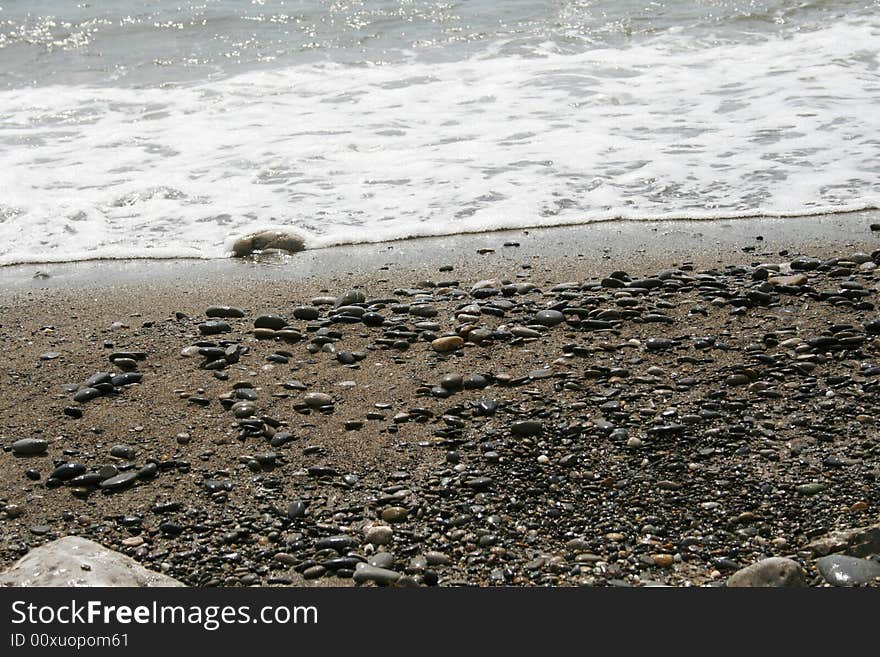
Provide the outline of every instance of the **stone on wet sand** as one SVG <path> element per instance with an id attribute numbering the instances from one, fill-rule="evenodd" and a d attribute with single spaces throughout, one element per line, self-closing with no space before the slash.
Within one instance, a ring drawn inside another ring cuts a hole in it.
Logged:
<path id="1" fill-rule="evenodd" d="M 301 235 L 285 230 L 264 230 L 241 237 L 233 243 L 231 250 L 233 256 L 241 258 L 251 256 L 269 250 L 296 253 L 305 249 L 305 241 Z"/>
<path id="2" fill-rule="evenodd" d="M 771 557 L 736 571 L 727 581 L 727 587 L 802 587 L 806 585 L 803 571 L 798 563 L 790 559 L 779 557 Z"/>
<path id="3" fill-rule="evenodd" d="M 90 540 L 75 536 L 67 536 L 33 549 L 0 576 L 0 586 L 27 587 L 169 587 L 185 586 L 180 582 L 166 575 L 146 569 L 133 559 Z"/>

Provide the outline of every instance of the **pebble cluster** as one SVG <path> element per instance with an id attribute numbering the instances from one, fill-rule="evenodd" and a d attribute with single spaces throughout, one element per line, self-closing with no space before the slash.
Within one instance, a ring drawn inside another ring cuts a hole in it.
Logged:
<path id="1" fill-rule="evenodd" d="M 880 398 L 880 314 L 876 310 L 878 252 L 824 260 L 807 257 L 698 271 L 686 265 L 641 276 L 618 270 L 595 280 L 540 284 L 526 266 L 514 280 L 434 280 L 373 295 L 361 288 L 278 305 L 267 315 L 231 305 L 211 305 L 200 318 L 179 312 L 161 327 L 163 340 L 109 356 L 119 373 L 100 372 L 64 389 L 74 400 L 60 411 L 73 437 L 62 441 L 5 430 L 4 476 L 16 476 L 9 463 L 27 463 L 19 489 L 41 492 L 30 501 L 0 499 L 0 563 L 10 563 L 41 537 L 72 532 L 104 542 L 191 585 L 280 585 L 313 582 L 394 585 L 873 585 L 880 574 L 877 502 L 880 497 Z M 92 412 L 108 414 L 135 394 L 154 397 L 157 422 L 143 416 L 146 433 L 163 437 L 136 443 L 142 432 L 101 454 L 81 452 L 75 435 L 87 432 Z M 861 533 L 825 550 L 816 541 L 845 529 Z M 76 519 L 90 508 L 70 504 L 70 496 L 98 505 L 104 516 Z M 57 350 L 40 356 L 46 367 L 64 358 Z M 138 365 L 155 359 L 164 369 L 138 372 Z"/>

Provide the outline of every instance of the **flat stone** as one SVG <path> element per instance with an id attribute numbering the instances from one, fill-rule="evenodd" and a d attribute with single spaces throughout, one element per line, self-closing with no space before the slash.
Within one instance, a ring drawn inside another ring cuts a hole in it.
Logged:
<path id="1" fill-rule="evenodd" d="M 851 529 L 834 531 L 811 542 L 805 547 L 815 556 L 822 556 L 837 552 L 843 552 L 851 556 L 862 557 L 880 553 L 880 523 Z"/>
<path id="2" fill-rule="evenodd" d="M 293 317 L 299 320 L 309 321 L 313 321 L 318 319 L 320 315 L 320 312 L 318 308 L 313 306 L 302 306 L 294 309 L 293 312 Z"/>
<path id="3" fill-rule="evenodd" d="M 829 555 L 816 560 L 816 567 L 826 582 L 835 586 L 861 586 L 871 583 L 875 583 L 880 576 L 880 562 L 844 555 Z"/>
<path id="4" fill-rule="evenodd" d="M 50 477 L 63 481 L 67 481 L 85 473 L 87 469 L 85 465 L 77 463 L 70 462 L 57 467 L 51 473 Z"/>
<path id="5" fill-rule="evenodd" d="M 401 574 L 395 571 L 382 568 L 378 568 L 365 563 L 358 565 L 353 576 L 355 583 L 362 583 L 370 581 L 380 584 L 387 585 L 392 585 L 400 579 Z"/>
<path id="6" fill-rule="evenodd" d="M 801 587 L 806 586 L 803 571 L 798 563 L 790 559 L 778 557 L 771 557 L 758 562 L 737 571 L 727 580 L 727 587 Z"/>
<path id="7" fill-rule="evenodd" d="M 796 486 L 795 490 L 802 495 L 810 496 L 815 495 L 823 491 L 827 488 L 826 484 L 815 482 Z"/>
<path id="8" fill-rule="evenodd" d="M 365 303 L 366 299 L 365 293 L 360 290 L 351 290 L 336 299 L 335 307 L 338 307 Z"/>
<path id="9" fill-rule="evenodd" d="M 524 437 L 537 435 L 541 433 L 543 429 L 543 422 L 536 420 L 526 420 L 516 422 L 511 425 L 511 433 L 514 435 Z"/>
<path id="10" fill-rule="evenodd" d="M 334 403 L 333 398 L 328 394 L 317 392 L 313 392 L 305 395 L 303 399 L 304 403 L 310 407 L 314 408 L 318 408 L 331 405 Z"/>
<path id="11" fill-rule="evenodd" d="M 464 344 L 464 339 L 459 336 L 447 336 L 439 338 L 432 341 L 431 345 L 434 350 L 440 353 L 446 353 L 454 351 L 461 348 Z"/>
<path id="12" fill-rule="evenodd" d="M 779 286 L 801 286 L 806 284 L 808 280 L 807 276 L 802 274 L 794 274 L 796 275 L 782 276 L 775 276 L 769 277 L 767 281 L 770 285 Z"/>
<path id="13" fill-rule="evenodd" d="M 0 576 L 0 586 L 25 587 L 177 587 L 185 584 L 163 574 L 146 569 L 133 559 L 87 539 L 74 536 L 66 536 L 33 549 Z"/>
<path id="14" fill-rule="evenodd" d="M 452 559 L 447 555 L 443 553 L 435 551 L 429 551 L 424 554 L 427 565 L 431 566 L 440 565 L 449 565 L 452 563 Z"/>
<path id="15" fill-rule="evenodd" d="M 80 390 L 74 395 L 73 400 L 80 403 L 92 400 L 104 394 L 99 389 L 92 387 L 87 387 Z"/>
<path id="16" fill-rule="evenodd" d="M 205 314 L 207 317 L 218 318 L 241 318 L 245 316 L 244 311 L 240 308 L 231 306 L 217 305 L 212 305 L 206 309 Z"/>
<path id="17" fill-rule="evenodd" d="M 47 440 L 29 438 L 25 438 L 14 442 L 12 446 L 13 454 L 20 456 L 27 456 L 40 455 L 46 453 L 48 446 Z"/>
<path id="18" fill-rule="evenodd" d="M 287 326 L 287 322 L 284 318 L 277 315 L 264 315 L 257 317 L 254 321 L 254 327 L 259 328 L 270 329 L 276 331 L 281 329 Z"/>
<path id="19" fill-rule="evenodd" d="M 360 542 L 355 537 L 345 534 L 341 534 L 333 536 L 321 538 L 315 541 L 315 548 L 319 550 L 328 549 L 332 549 L 341 553 L 347 549 L 356 547 Z"/>
<path id="20" fill-rule="evenodd" d="M 127 471 L 105 480 L 100 483 L 100 487 L 105 490 L 114 491 L 123 490 L 132 484 L 138 477 L 138 472 L 134 471 Z"/>
<path id="21" fill-rule="evenodd" d="M 231 326 L 226 322 L 220 321 L 208 321 L 198 325 L 198 328 L 201 335 L 211 335 L 231 332 L 232 330 Z"/>
<path id="22" fill-rule="evenodd" d="M 392 506 L 382 510 L 381 517 L 383 521 L 391 523 L 400 523 L 406 521 L 409 512 L 403 507 Z"/>

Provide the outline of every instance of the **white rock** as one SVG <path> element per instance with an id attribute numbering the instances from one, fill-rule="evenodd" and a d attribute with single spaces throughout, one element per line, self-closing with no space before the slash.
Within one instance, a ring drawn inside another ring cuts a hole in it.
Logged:
<path id="1" fill-rule="evenodd" d="M 15 564 L 0 575 L 0 586 L 15 587 L 176 587 L 185 585 L 177 580 L 165 575 L 146 569 L 132 558 L 109 549 L 95 542 L 77 536 L 66 536 L 33 549 Z"/>
<path id="2" fill-rule="evenodd" d="M 778 557 L 771 557 L 758 562 L 737 571 L 728 579 L 727 587 L 801 587 L 806 586 L 803 571 L 798 563 L 790 559 Z"/>

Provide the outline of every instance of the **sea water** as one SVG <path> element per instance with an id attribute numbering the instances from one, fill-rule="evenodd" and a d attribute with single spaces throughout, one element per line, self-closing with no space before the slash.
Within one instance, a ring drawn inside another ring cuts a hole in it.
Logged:
<path id="1" fill-rule="evenodd" d="M 418 0 L 174 0 L 0 0 L 0 264 L 134 257 L 226 257 L 233 240 L 257 229 L 282 227 L 303 234 L 309 247 L 490 230 L 606 221 L 821 214 L 880 207 L 880 0 L 678 0 L 488 1 L 433 2 Z"/>

